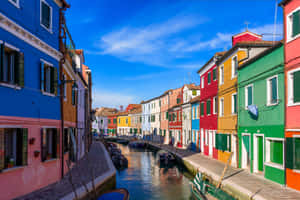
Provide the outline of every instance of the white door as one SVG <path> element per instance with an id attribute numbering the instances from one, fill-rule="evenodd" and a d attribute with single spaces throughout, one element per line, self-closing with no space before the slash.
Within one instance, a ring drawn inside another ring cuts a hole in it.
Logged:
<path id="1" fill-rule="evenodd" d="M 209 156 L 212 156 L 213 154 L 213 132 L 212 131 L 208 131 L 209 137 L 209 142 L 208 140 L 209 144 Z"/>
<path id="2" fill-rule="evenodd" d="M 204 132 L 202 128 L 201 131 L 201 152 L 204 153 Z M 199 145 L 200 147 L 200 144 Z"/>
<path id="3" fill-rule="evenodd" d="M 233 151 L 233 154 L 231 164 L 232 166 L 237 167 L 237 161 L 236 163 L 237 159 L 237 151 L 236 153 L 237 149 L 237 135 L 233 135 L 232 133 L 231 151 L 232 153 Z"/>

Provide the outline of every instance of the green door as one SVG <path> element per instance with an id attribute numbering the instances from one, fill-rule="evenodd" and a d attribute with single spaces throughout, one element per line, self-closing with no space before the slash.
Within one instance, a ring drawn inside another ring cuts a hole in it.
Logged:
<path id="1" fill-rule="evenodd" d="M 258 136 L 257 139 L 258 150 L 257 155 L 258 153 L 257 157 L 258 155 L 258 171 L 261 171 L 262 173 L 263 169 L 263 162 L 264 164 L 263 157 L 263 138 L 262 136 Z"/>

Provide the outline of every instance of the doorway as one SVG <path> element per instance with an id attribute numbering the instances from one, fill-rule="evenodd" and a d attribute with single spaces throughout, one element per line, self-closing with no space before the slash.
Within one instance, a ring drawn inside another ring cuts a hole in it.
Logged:
<path id="1" fill-rule="evenodd" d="M 208 131 L 209 139 L 208 143 L 209 141 L 209 156 L 211 156 L 212 158 L 213 154 L 213 131 L 209 130 Z"/>
<path id="2" fill-rule="evenodd" d="M 250 134 L 244 133 L 242 135 L 242 168 L 246 169 L 250 169 Z"/>
<path id="3" fill-rule="evenodd" d="M 254 160 L 253 171 L 256 173 L 263 173 L 264 169 L 264 135 L 262 134 L 255 134 L 254 137 Z"/>
<path id="4" fill-rule="evenodd" d="M 204 131 L 205 130 L 201 129 L 201 143 L 200 141 L 201 145 L 201 152 L 204 153 Z M 199 145 L 200 147 L 200 144 Z"/>

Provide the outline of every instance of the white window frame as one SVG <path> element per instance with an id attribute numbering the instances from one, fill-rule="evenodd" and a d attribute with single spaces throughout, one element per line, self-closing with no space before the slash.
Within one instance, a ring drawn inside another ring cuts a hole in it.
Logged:
<path id="1" fill-rule="evenodd" d="M 212 114 L 212 110 L 211 107 L 212 103 L 211 99 L 209 99 L 206 101 L 206 115 L 209 116 Z M 210 113 L 208 115 L 207 111 L 207 107 L 208 103 L 207 102 L 210 101 Z"/>
<path id="2" fill-rule="evenodd" d="M 292 11 L 291 11 L 289 15 L 287 15 L 286 20 L 287 23 L 286 24 L 287 40 L 287 44 L 288 43 L 300 37 L 300 33 L 297 35 L 293 37 L 292 34 L 292 15 L 296 12 L 300 10 L 300 6 L 296 8 Z"/>
<path id="3" fill-rule="evenodd" d="M 9 2 L 15 6 L 15 7 L 20 8 L 20 5 L 19 0 L 15 0 L 17 1 L 15 2 L 12 0 L 8 0 Z"/>
<path id="4" fill-rule="evenodd" d="M 220 97 L 219 106 L 219 116 L 222 117 L 224 116 L 224 106 L 225 102 L 224 101 L 224 97 L 222 97 L 221 99 Z M 223 104 L 220 103 L 223 102 Z"/>
<path id="5" fill-rule="evenodd" d="M 210 85 L 212 81 L 212 72 L 211 71 L 207 73 L 207 81 L 208 85 Z M 209 73 L 210 75 L 210 80 L 209 77 Z"/>
<path id="6" fill-rule="evenodd" d="M 208 146 L 209 144 L 209 135 L 208 130 L 206 130 L 204 131 L 205 135 L 205 146 Z"/>
<path id="7" fill-rule="evenodd" d="M 238 59 L 237 55 L 236 55 L 232 57 L 231 60 L 231 79 L 235 78 L 236 77 L 237 77 L 238 66 L 237 65 L 236 74 L 234 74 L 235 69 L 234 71 L 235 67 L 234 69 L 234 60 L 236 57 L 238 63 Z"/>
<path id="8" fill-rule="evenodd" d="M 213 97 L 213 114 L 217 114 L 217 109 L 215 108 L 216 106 L 217 101 L 217 97 Z"/>
<path id="9" fill-rule="evenodd" d="M 236 101 L 237 108 L 236 109 L 236 113 L 234 113 L 234 95 L 238 96 L 237 95 L 237 93 L 233 93 L 231 96 L 231 111 L 232 115 L 237 115 L 238 109 L 238 104 Z M 238 100 L 237 97 L 236 100 Z"/>
<path id="10" fill-rule="evenodd" d="M 251 87 L 252 87 L 252 105 L 254 105 L 254 88 L 253 84 L 248 84 L 250 85 L 245 86 L 245 109 L 248 110 L 248 88 Z"/>
<path id="11" fill-rule="evenodd" d="M 222 65 L 220 66 L 219 75 L 219 85 L 223 85 L 224 83 L 224 65 Z"/>
<path id="12" fill-rule="evenodd" d="M 216 67 L 212 69 L 212 74 L 213 76 L 213 71 L 216 70 L 216 78 L 214 79 L 213 77 L 212 80 L 215 81 L 217 80 L 217 67 Z"/>
<path id="13" fill-rule="evenodd" d="M 264 164 L 271 167 L 277 168 L 283 170 L 285 169 L 285 156 L 284 152 L 285 148 L 284 138 L 277 138 L 271 137 L 267 137 L 265 141 L 266 141 L 266 159 Z M 281 141 L 283 144 L 283 163 L 282 165 L 275 163 L 270 162 L 270 141 Z"/>
<path id="14" fill-rule="evenodd" d="M 204 76 L 202 76 L 201 79 L 201 88 L 204 88 L 204 84 L 205 80 L 204 82 Z"/>
<path id="15" fill-rule="evenodd" d="M 288 104 L 289 108 L 291 106 L 296 106 L 300 105 L 300 102 L 295 103 L 294 100 L 294 96 L 293 81 L 293 77 L 294 75 L 292 74 L 298 71 L 300 71 L 300 68 L 298 68 L 290 71 L 288 71 L 287 79 L 288 85 Z"/>
<path id="16" fill-rule="evenodd" d="M 53 19 L 53 12 L 52 8 L 48 2 L 45 1 L 47 0 L 40 0 L 40 25 L 52 34 L 52 27 L 53 23 L 52 25 Z M 48 28 L 42 24 L 42 3 L 44 3 L 49 6 L 50 10 L 50 23 L 49 28 Z"/>
<path id="17" fill-rule="evenodd" d="M 279 101 L 278 85 L 278 75 L 273 75 L 275 76 L 270 77 L 266 80 L 267 88 L 267 106 L 270 106 L 277 105 Z M 272 96 L 271 91 L 272 91 L 271 86 L 271 82 L 270 82 L 272 78 L 276 78 L 277 90 L 277 98 L 276 103 L 272 103 L 271 100 L 272 97 L 270 96 Z"/>

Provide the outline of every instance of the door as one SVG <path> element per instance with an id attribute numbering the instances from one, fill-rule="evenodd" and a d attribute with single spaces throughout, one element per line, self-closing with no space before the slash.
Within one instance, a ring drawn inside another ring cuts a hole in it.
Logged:
<path id="1" fill-rule="evenodd" d="M 204 152 L 204 132 L 202 128 L 201 131 L 201 140 L 199 145 L 199 147 L 201 143 L 201 152 L 205 153 Z"/>
<path id="2" fill-rule="evenodd" d="M 254 171 L 257 172 L 263 172 L 264 168 L 264 149 L 263 140 L 263 136 L 255 136 L 255 156 Z"/>
<path id="3" fill-rule="evenodd" d="M 243 147 L 242 150 L 243 151 L 242 156 L 242 168 L 249 169 L 250 169 L 250 135 L 243 135 L 242 138 Z"/>
<path id="4" fill-rule="evenodd" d="M 232 151 L 233 153 L 231 164 L 232 166 L 237 167 L 237 140 L 238 142 L 237 137 L 237 135 L 232 135 L 231 149 L 231 153 Z"/>
<path id="5" fill-rule="evenodd" d="M 212 131 L 208 131 L 209 139 L 208 143 L 209 141 L 209 156 L 213 156 L 213 132 Z"/>

